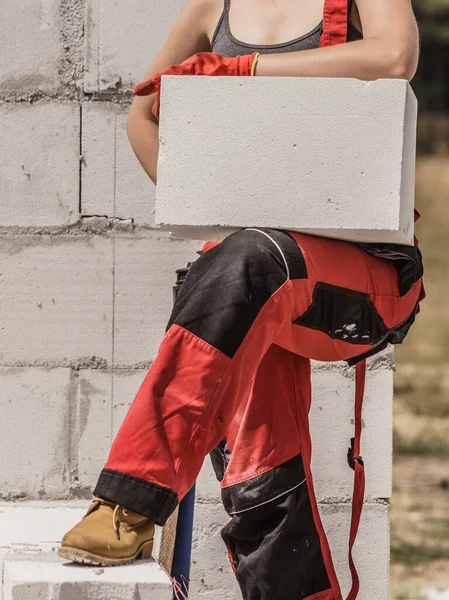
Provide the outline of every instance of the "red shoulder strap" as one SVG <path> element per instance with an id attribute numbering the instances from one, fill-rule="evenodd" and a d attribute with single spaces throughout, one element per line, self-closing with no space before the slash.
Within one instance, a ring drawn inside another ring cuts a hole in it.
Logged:
<path id="1" fill-rule="evenodd" d="M 320 47 L 334 45 L 344 43 L 347 41 L 347 35 L 349 12 L 349 0 L 326 0 L 324 5 L 323 22 L 323 29 L 320 41 Z"/>
<path id="2" fill-rule="evenodd" d="M 352 556 L 352 551 L 358 530 L 363 507 L 365 487 L 365 476 L 363 460 L 360 454 L 360 445 L 362 429 L 362 410 L 364 394 L 366 369 L 366 359 L 356 364 L 356 382 L 355 405 L 355 436 L 353 439 L 353 447 L 350 451 L 351 465 L 354 470 L 354 485 L 352 501 L 352 513 L 350 530 L 349 549 L 349 563 L 352 579 L 352 586 L 346 600 L 355 600 L 358 594 L 360 585 L 358 574 Z"/>

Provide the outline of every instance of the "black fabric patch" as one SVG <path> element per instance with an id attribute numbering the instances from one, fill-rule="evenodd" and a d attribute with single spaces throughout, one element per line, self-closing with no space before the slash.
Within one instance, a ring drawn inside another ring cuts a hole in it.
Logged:
<path id="1" fill-rule="evenodd" d="M 222 440 L 213 451 L 209 454 L 216 477 L 218 481 L 221 481 L 223 478 L 231 457 L 231 452 L 227 444 L 227 440 Z"/>
<path id="2" fill-rule="evenodd" d="M 290 490 L 297 485 L 302 482 L 305 478 L 302 456 L 300 454 L 267 472 L 240 483 L 222 488 L 221 494 L 224 507 L 227 513 L 231 515 L 243 511 L 250 509 L 262 503 L 270 501 L 276 497 Z"/>
<path id="3" fill-rule="evenodd" d="M 358 245 L 365 251 L 377 257 L 389 260 L 392 260 L 397 272 L 399 293 L 402 297 L 411 289 L 413 285 L 423 277 L 423 267 L 422 254 L 417 246 L 409 246 L 398 244 L 372 243 L 364 243 Z"/>
<path id="4" fill-rule="evenodd" d="M 234 355 L 248 332 L 261 309 L 269 299 L 286 281 L 287 273 L 283 257 L 274 243 L 259 231 L 241 230 L 229 236 L 220 244 L 212 248 L 197 259 L 190 268 L 180 290 L 166 330 L 174 324 L 181 326 L 230 357 Z M 286 258 L 290 273 L 290 279 L 306 278 L 307 274 L 303 255 L 295 240 L 282 230 L 263 229 L 266 233 L 272 237 L 281 248 Z"/>
<path id="5" fill-rule="evenodd" d="M 348 366 L 354 366 L 359 362 L 375 355 L 386 348 L 390 344 L 401 344 L 406 336 L 410 328 L 413 324 L 419 311 L 419 304 L 417 304 L 414 312 L 410 315 L 401 323 L 389 330 L 380 343 L 373 348 L 364 353 L 351 358 L 347 360 Z"/>
<path id="6" fill-rule="evenodd" d="M 306 481 L 293 490 L 262 505 L 234 515 L 231 520 L 222 530 L 222 537 L 231 554 L 235 569 L 236 577 L 241 589 L 243 600 L 303 600 L 313 595 L 331 588 L 322 553 L 318 532 L 314 522 L 307 485 Z M 296 460 L 295 464 L 299 466 L 298 478 L 305 478 L 303 466 Z"/>
<path id="7" fill-rule="evenodd" d="M 141 479 L 136 477 L 112 470 L 103 468 L 93 494 L 104 499 L 121 505 L 126 508 L 150 519 L 160 526 L 164 526 L 168 518 L 175 509 L 178 503 L 178 497 L 176 493 L 170 489 Z"/>
<path id="8" fill-rule="evenodd" d="M 342 340 L 354 344 L 373 345 L 379 343 L 387 333 L 388 329 L 378 313 L 368 294 L 363 293 L 348 289 L 319 282 L 315 286 L 312 303 L 305 313 L 292 323 L 323 332 L 332 338 Z"/>

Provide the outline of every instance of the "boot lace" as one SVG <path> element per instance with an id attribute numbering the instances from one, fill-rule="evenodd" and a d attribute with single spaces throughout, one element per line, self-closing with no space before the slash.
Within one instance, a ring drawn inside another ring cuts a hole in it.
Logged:
<path id="1" fill-rule="evenodd" d="M 129 516 L 129 510 L 125 508 L 118 504 L 113 503 L 99 498 L 94 498 L 91 505 L 86 513 L 86 517 L 99 507 L 103 505 L 105 506 L 114 507 L 112 517 L 112 523 L 116 537 L 120 541 L 120 527 L 123 522 L 122 518 Z"/>

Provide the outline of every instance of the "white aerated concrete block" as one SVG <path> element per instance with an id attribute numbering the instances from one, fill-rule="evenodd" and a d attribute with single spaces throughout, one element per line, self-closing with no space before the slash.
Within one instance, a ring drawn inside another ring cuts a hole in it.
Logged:
<path id="1" fill-rule="evenodd" d="M 416 123 L 417 101 L 406 80 L 380 80 L 368 83 L 354 79 L 319 78 L 163 76 L 156 210 L 156 222 L 171 230 L 197 236 L 200 228 L 207 237 L 219 226 L 227 231 L 250 226 L 281 228 L 354 241 L 413 243 L 413 219 Z"/>
<path id="2" fill-rule="evenodd" d="M 122 370 L 114 370 L 113 377 L 113 395 L 112 418 L 112 434 L 114 438 L 116 435 L 136 394 L 146 375 L 148 369 Z"/>
<path id="3" fill-rule="evenodd" d="M 128 0 L 125 11 L 122 4 L 111 3 L 106 0 L 87 0 L 85 26 L 85 68 L 84 89 L 88 92 L 125 87 L 131 88 L 143 78 L 144 73 L 163 45 L 185 2 L 181 0 L 153 0 L 150 4 L 136 0 Z"/>
<path id="4" fill-rule="evenodd" d="M 30 368 L 0 368 L 0 482 L 0 498 L 10 499 L 31 495 L 35 497 L 57 496 L 67 491 L 69 474 L 69 402 L 72 383 L 71 370 L 62 368 L 50 369 Z M 0 538 L 0 546 L 4 542 Z"/>
<path id="5" fill-rule="evenodd" d="M 192 600 L 240 600 L 242 596 L 238 584 L 231 567 L 225 545 L 221 536 L 221 529 L 230 519 L 220 504 L 202 503 L 197 503 L 195 507 L 194 524 L 194 532 L 192 542 L 191 580 L 190 589 Z"/>
<path id="6" fill-rule="evenodd" d="M 343 371 L 318 371 L 312 373 L 313 399 L 310 414 L 310 423 L 313 450 L 312 463 L 316 492 L 318 501 L 329 498 L 348 499 L 352 497 L 354 473 L 347 464 L 347 451 L 354 433 L 355 381 Z M 393 371 L 385 369 L 367 372 L 363 411 L 361 454 L 365 462 L 366 484 L 365 499 L 390 498 L 392 490 L 392 443 Z"/>
<path id="7" fill-rule="evenodd" d="M 356 600 L 389 600 L 389 572 L 390 550 L 389 505 L 377 504 L 364 504 L 359 531 L 354 548 L 353 556 L 360 578 L 360 592 Z M 349 504 L 322 504 L 319 508 L 324 527 L 329 540 L 334 563 L 344 598 L 346 598 L 351 586 L 351 580 L 348 562 L 348 547 L 351 513 L 351 508 Z"/>
<path id="8" fill-rule="evenodd" d="M 4 600 L 95 600 L 103 598 L 110 600 L 170 600 L 173 594 L 170 580 L 154 561 L 140 561 L 131 565 L 118 568 L 81 568 L 77 565 L 64 563 L 53 557 L 44 555 L 31 558 L 26 556 L 5 560 L 4 565 Z"/>
<path id="9" fill-rule="evenodd" d="M 79 485 L 87 490 L 94 488 L 100 472 L 104 465 L 112 442 L 111 428 L 112 416 L 112 373 L 107 371 L 83 369 L 79 373 L 77 384 L 77 408 L 75 442 L 74 450 L 78 453 L 77 476 Z"/>
<path id="10" fill-rule="evenodd" d="M 63 366 L 74 362 L 100 359 L 110 364 L 112 356 L 112 243 L 109 237 L 77 235 L 3 235 L 0 240 L 0 261 L 2 265 L 1 276 L 3 295 L 7 301 L 0 303 L 0 328 L 2 332 L 2 346 L 0 350 L 0 363 L 38 365 L 56 363 Z"/>
<path id="11" fill-rule="evenodd" d="M 136 223 L 154 226 L 155 186 L 143 169 L 136 158 L 128 139 L 126 131 L 126 123 L 129 105 L 110 102 L 84 102 L 82 106 L 82 152 L 83 156 L 82 169 L 82 187 L 83 191 L 81 209 L 83 215 L 103 215 L 125 219 L 133 218 Z"/>
<path id="12" fill-rule="evenodd" d="M 202 248 L 202 243 L 195 240 L 186 240 L 172 239 L 164 233 L 146 230 L 136 235 L 128 236 L 124 235 L 116 239 L 115 260 L 115 365 L 136 365 L 142 361 L 146 363 L 154 358 L 160 343 L 173 306 L 172 288 L 176 279 L 175 270 L 186 266 L 187 262 L 195 260 L 199 256 L 195 253 Z"/>
<path id="13" fill-rule="evenodd" d="M 196 497 L 197 501 L 206 503 L 215 502 L 221 502 L 220 484 L 216 477 L 212 464 L 210 456 L 206 456 L 196 483 Z"/>
<path id="14" fill-rule="evenodd" d="M 50 502 L 36 501 L 15 503 L 7 502 L 0 504 L 0 554 L 4 555 L 13 552 L 49 552 L 57 548 L 64 534 L 76 524 L 85 513 L 91 501 L 54 501 Z"/>
<path id="15" fill-rule="evenodd" d="M 57 557 L 55 552 L 64 534 L 80 520 L 86 511 L 90 501 L 72 502 L 27 502 L 22 504 L 0 503 L 0 567 L 3 577 L 0 577 L 0 599 L 5 600 L 98 600 L 102 598 L 113 600 L 172 600 L 172 587 L 169 579 L 154 561 L 137 561 L 132 564 L 118 569 L 82 568 Z"/>
<path id="16" fill-rule="evenodd" d="M 76 222 L 79 217 L 79 138 L 80 129 L 79 104 L 69 102 L 61 103 L 52 101 L 29 104 L 25 103 L 3 103 L 0 107 L 0 129 L 2 133 L 2 142 L 0 146 L 0 205 L 1 211 L 0 226 L 44 226 L 65 225 Z M 40 64 L 47 64 L 42 59 L 45 53 L 39 53 Z M 2 60 L 2 64 L 16 64 L 15 58 L 12 62 Z M 8 10 L 12 5 L 7 2 Z M 14 36 L 19 35 L 14 30 Z"/>
<path id="17" fill-rule="evenodd" d="M 235 600 L 241 597 L 228 559 L 225 545 L 221 538 L 220 530 L 230 519 L 218 504 L 196 504 L 195 511 L 195 526 L 192 555 L 191 588 L 193 600 L 216 598 L 220 600 Z M 365 504 L 362 515 L 359 531 L 354 549 L 354 560 L 360 577 L 361 585 L 358 600 L 388 600 L 389 580 L 389 506 L 381 504 Z M 324 527 L 330 543 L 334 563 L 344 598 L 352 587 L 348 563 L 348 546 L 351 510 L 349 504 L 320 504 L 319 508 Z"/>
<path id="18" fill-rule="evenodd" d="M 60 83 L 60 74 L 58 68 L 63 57 L 63 49 L 60 34 L 60 0 L 46 0 L 42 2 L 36 2 L 32 0 L 22 0 L 18 2 L 5 1 L 0 4 L 0 54 L 2 58 L 0 69 L 0 88 L 3 90 L 25 92 L 36 89 L 48 92 L 56 90 Z"/>

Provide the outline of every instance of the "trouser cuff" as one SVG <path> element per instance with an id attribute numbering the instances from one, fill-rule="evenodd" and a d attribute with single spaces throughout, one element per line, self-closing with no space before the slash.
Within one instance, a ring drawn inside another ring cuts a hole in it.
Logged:
<path id="1" fill-rule="evenodd" d="M 133 476 L 108 469 L 103 469 L 93 493 L 97 496 L 109 501 L 119 504 L 128 509 L 144 516 L 148 518 L 158 525 L 163 526 L 178 504 L 178 497 L 176 493 L 170 489 L 141 479 Z"/>

